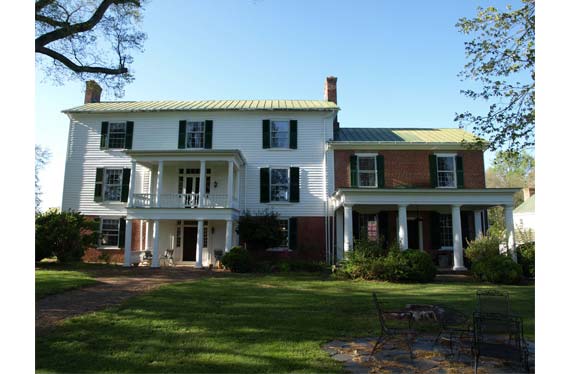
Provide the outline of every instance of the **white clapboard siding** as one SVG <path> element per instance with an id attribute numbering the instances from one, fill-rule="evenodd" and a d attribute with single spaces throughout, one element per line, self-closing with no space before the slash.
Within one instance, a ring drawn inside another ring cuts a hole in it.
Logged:
<path id="1" fill-rule="evenodd" d="M 247 162 L 241 173 L 240 209 L 257 210 L 272 208 L 283 216 L 324 216 L 325 194 L 333 191 L 333 156 L 331 152 L 324 156 L 325 141 L 333 137 L 331 113 L 322 112 L 283 112 L 266 111 L 262 112 L 197 112 L 102 114 L 74 114 L 70 127 L 64 186 L 63 209 L 75 209 L 89 215 L 124 215 L 125 203 L 98 203 L 93 200 L 96 167 L 131 167 L 130 158 L 121 151 L 99 150 L 101 122 L 134 121 L 133 150 L 177 150 L 179 120 L 213 120 L 213 149 L 240 150 Z M 300 166 L 300 203 L 260 204 L 259 199 L 260 188 L 259 167 L 287 167 Z M 298 150 L 262 149 L 262 119 L 298 119 Z M 137 192 L 154 192 L 155 177 L 149 170 L 137 165 L 137 172 Z M 212 169 L 211 185 L 216 180 L 219 187 L 211 193 L 226 193 L 226 183 L 227 165 L 208 164 Z M 167 166 L 164 171 L 164 192 L 177 192 L 177 167 Z M 325 178 L 328 188 L 324 189 Z M 329 169 L 324 174 L 324 167 Z"/>

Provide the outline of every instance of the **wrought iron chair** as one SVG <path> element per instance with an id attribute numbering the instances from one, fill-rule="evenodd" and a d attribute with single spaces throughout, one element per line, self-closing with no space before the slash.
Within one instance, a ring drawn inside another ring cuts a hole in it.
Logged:
<path id="1" fill-rule="evenodd" d="M 507 315 L 511 315 L 509 296 L 508 292 L 495 289 L 489 290 L 477 290 L 476 295 L 476 313 L 481 314 L 490 314 Z"/>
<path id="2" fill-rule="evenodd" d="M 474 335 L 472 347 L 472 351 L 474 358 L 474 372 L 477 374 L 479 360 L 480 356 L 499 358 L 499 359 L 518 362 L 522 364 L 527 373 L 529 371 L 528 354 L 528 348 L 523 335 L 523 325 L 521 317 L 496 314 L 480 314 L 475 312 L 473 317 L 474 321 Z M 506 334 L 510 335 L 508 341 L 506 339 Z"/>
<path id="3" fill-rule="evenodd" d="M 369 356 L 369 361 L 378 347 L 382 348 L 386 341 L 393 339 L 401 340 L 406 343 L 410 354 L 410 358 L 413 359 L 412 345 L 416 336 L 416 332 L 411 328 L 412 316 L 412 312 L 383 310 L 381 304 L 383 303 L 378 300 L 376 293 L 372 293 L 374 307 L 380 327 L 380 333 L 376 342 Z M 386 316 L 392 316 L 396 319 L 407 319 L 408 327 L 389 327 L 386 321 Z"/>
<path id="4" fill-rule="evenodd" d="M 442 309 L 442 312 L 436 314 L 439 326 L 439 332 L 433 343 L 433 348 L 440 341 L 448 342 L 450 351 L 450 355 L 454 353 L 453 347 L 454 343 L 458 344 L 458 355 L 460 352 L 461 347 L 471 348 L 471 340 L 473 333 L 470 325 L 470 321 L 468 316 L 458 310 L 447 307 Z M 468 344 L 464 346 L 465 340 L 468 340 Z"/>

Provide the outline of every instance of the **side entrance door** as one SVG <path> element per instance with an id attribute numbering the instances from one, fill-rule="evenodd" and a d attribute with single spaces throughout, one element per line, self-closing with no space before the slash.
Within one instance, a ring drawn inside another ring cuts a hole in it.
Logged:
<path id="1" fill-rule="evenodd" d="M 419 242 L 419 221 L 415 219 L 416 220 L 407 220 L 407 224 L 408 240 L 409 248 L 414 249 L 420 249 Z"/>
<path id="2" fill-rule="evenodd" d="M 197 227 L 184 227 L 183 238 L 183 258 L 182 256 L 183 261 L 196 261 L 196 251 L 197 231 Z"/>

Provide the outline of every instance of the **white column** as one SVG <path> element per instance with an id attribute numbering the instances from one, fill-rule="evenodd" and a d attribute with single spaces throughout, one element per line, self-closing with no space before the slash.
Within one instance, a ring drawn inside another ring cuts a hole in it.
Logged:
<path id="1" fill-rule="evenodd" d="M 146 224 L 145 241 L 144 246 L 144 250 L 149 250 L 150 246 L 149 237 L 150 239 L 150 234 L 151 230 L 150 229 L 151 225 L 149 224 L 152 223 L 148 220 L 147 219 Z"/>
<path id="2" fill-rule="evenodd" d="M 516 246 L 515 239 L 514 223 L 513 214 L 513 205 L 505 205 L 504 207 L 505 225 L 507 242 L 507 246 L 510 254 L 513 260 L 517 262 Z"/>
<path id="3" fill-rule="evenodd" d="M 199 198 L 198 207 L 203 207 L 205 204 L 206 184 L 206 162 L 207 161 L 204 160 L 200 161 L 200 170 L 199 191 Z"/>
<path id="4" fill-rule="evenodd" d="M 234 178 L 233 174 L 234 170 L 234 165 L 233 161 L 229 161 L 228 163 L 228 167 L 227 188 L 227 206 L 228 208 L 232 208 L 233 193 L 234 187 Z"/>
<path id="5" fill-rule="evenodd" d="M 196 255 L 196 260 L 195 267 L 197 268 L 201 268 L 203 267 L 202 262 L 204 238 L 204 221 L 202 220 L 198 220 L 197 234 Z"/>
<path id="6" fill-rule="evenodd" d="M 335 214 L 336 222 L 336 241 L 337 239 L 336 247 L 337 261 L 343 260 L 344 238 L 344 212 L 342 208 L 337 209 Z"/>
<path id="7" fill-rule="evenodd" d="M 138 222 L 140 223 L 139 238 L 139 246 L 138 250 L 142 250 L 144 246 L 142 245 L 144 244 L 143 241 L 144 237 L 143 233 L 144 227 L 144 222 L 145 221 L 141 220 Z"/>
<path id="8" fill-rule="evenodd" d="M 461 227 L 461 222 L 460 205 L 452 205 L 452 219 L 453 241 L 453 270 L 467 270 L 464 266 L 463 259 L 462 230 Z"/>
<path id="9" fill-rule="evenodd" d="M 163 185 L 163 162 L 161 159 L 158 164 L 157 178 L 156 191 L 156 207 L 161 207 L 161 193 Z"/>
<path id="10" fill-rule="evenodd" d="M 241 170 L 239 166 L 238 166 L 236 172 L 237 170 L 236 177 L 236 196 L 238 207 L 237 205 L 238 210 L 240 207 L 239 203 L 240 205 L 241 183 Z"/>
<path id="11" fill-rule="evenodd" d="M 159 246 L 160 226 L 160 221 L 158 220 L 154 220 L 153 239 L 153 252 L 152 263 L 151 267 L 154 268 L 159 268 L 160 264 Z"/>
<path id="12" fill-rule="evenodd" d="M 475 234 L 475 238 L 479 238 L 483 236 L 482 215 L 482 210 L 475 210 L 474 213 Z"/>
<path id="13" fill-rule="evenodd" d="M 350 252 L 353 248 L 353 233 L 352 210 L 352 205 L 344 205 L 344 243 L 343 248 L 344 246 L 344 252 Z"/>
<path id="14" fill-rule="evenodd" d="M 407 219 L 407 205 L 398 205 L 398 238 L 401 250 L 405 250 L 408 249 L 408 242 Z"/>
<path id="15" fill-rule="evenodd" d="M 132 159 L 131 172 L 129 186 L 128 202 L 126 206 L 131 207 L 133 206 L 134 196 L 135 187 L 136 173 L 136 161 Z"/>
<path id="16" fill-rule="evenodd" d="M 232 231 L 233 224 L 232 226 L 232 221 L 233 220 L 230 219 L 226 220 L 226 224 L 225 243 L 225 252 L 223 253 L 228 253 L 232 247 L 232 239 L 233 235 Z"/>
<path id="17" fill-rule="evenodd" d="M 132 222 L 134 222 L 130 219 L 126 219 L 125 230 L 125 247 L 124 262 L 123 266 L 126 267 L 130 267 L 131 265 L 131 257 L 132 235 Z"/>

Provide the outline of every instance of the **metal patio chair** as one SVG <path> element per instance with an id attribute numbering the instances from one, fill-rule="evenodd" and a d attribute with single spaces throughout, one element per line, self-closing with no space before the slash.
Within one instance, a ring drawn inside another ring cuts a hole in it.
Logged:
<path id="1" fill-rule="evenodd" d="M 481 356 L 497 358 L 503 360 L 517 362 L 521 364 L 528 373 L 529 367 L 528 358 L 529 354 L 528 349 L 523 333 L 523 323 L 521 317 L 496 314 L 479 314 L 475 312 L 473 317 L 474 325 L 472 351 L 474 358 L 474 372 L 477 374 L 479 359 Z M 508 334 L 508 340 L 505 339 Z"/>
<path id="2" fill-rule="evenodd" d="M 507 315 L 511 315 L 509 296 L 508 292 L 495 289 L 489 290 L 477 290 L 476 295 L 476 313 L 481 314 L 490 314 Z"/>
<path id="3" fill-rule="evenodd" d="M 404 311 L 397 311 L 383 310 L 382 306 L 383 302 L 379 301 L 375 293 L 372 292 L 374 308 L 380 327 L 380 333 L 376 342 L 368 358 L 370 360 L 378 347 L 382 348 L 385 343 L 390 339 L 399 340 L 406 343 L 410 354 L 410 358 L 413 359 L 412 345 L 415 339 L 416 333 L 411 327 L 412 319 L 412 313 Z M 392 316 L 396 319 L 407 319 L 407 327 L 389 327 L 386 320 L 386 316 Z"/>
<path id="4" fill-rule="evenodd" d="M 174 258 L 173 257 L 175 249 L 166 249 L 164 252 L 163 256 L 161 257 L 161 261 L 163 260 L 165 266 L 175 266 Z"/>
<path id="5" fill-rule="evenodd" d="M 464 346 L 465 341 L 468 340 L 467 348 L 471 348 L 471 341 L 473 333 L 470 324 L 470 320 L 468 316 L 458 310 L 452 308 L 446 307 L 442 312 L 437 314 L 437 318 L 439 326 L 439 332 L 433 343 L 433 347 L 441 341 L 447 342 L 449 346 L 450 354 L 454 354 L 454 344 L 458 344 L 458 354 L 460 353 L 460 349 Z"/>

